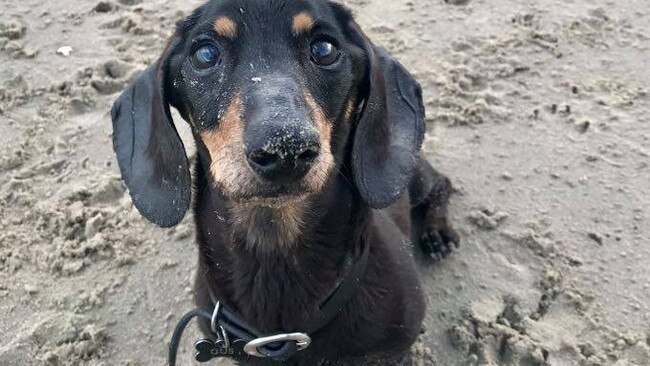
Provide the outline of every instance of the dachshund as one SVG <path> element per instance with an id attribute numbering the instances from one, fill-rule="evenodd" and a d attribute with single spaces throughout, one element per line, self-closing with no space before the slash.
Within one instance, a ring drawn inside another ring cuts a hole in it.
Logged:
<path id="1" fill-rule="evenodd" d="M 415 247 L 436 260 L 449 255 L 460 242 L 447 217 L 447 204 L 452 191 L 450 180 L 434 169 L 420 151 L 426 129 L 420 85 L 402 65 L 369 40 L 346 7 L 328 0 L 211 0 L 178 24 L 162 55 L 125 89 L 112 108 L 113 142 L 122 177 L 140 214 L 161 228 L 177 225 L 192 205 L 199 251 L 194 297 L 197 308 L 212 310 L 217 303 L 263 334 L 301 332 L 322 307 L 342 285 L 351 268 L 362 268 L 326 323 L 309 335 L 310 346 L 282 357 L 267 357 L 257 349 L 232 356 L 244 365 L 411 365 L 410 348 L 420 333 L 426 305 L 416 263 Z M 195 158 L 189 160 L 169 110 L 173 106 L 190 126 L 197 152 Z M 222 338 L 206 318 L 199 325 L 208 338 Z M 267 355 L 279 343 L 265 343 Z"/>

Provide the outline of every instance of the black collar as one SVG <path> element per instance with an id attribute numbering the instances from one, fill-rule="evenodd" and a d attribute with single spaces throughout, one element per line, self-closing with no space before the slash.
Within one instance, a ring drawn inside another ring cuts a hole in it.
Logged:
<path id="1" fill-rule="evenodd" d="M 205 362 L 218 357 L 263 357 L 278 361 L 285 361 L 291 357 L 297 352 L 308 347 L 311 342 L 311 337 L 336 317 L 354 295 L 365 272 L 368 258 L 369 244 L 361 240 L 361 246 L 360 253 L 350 254 L 346 257 L 345 273 L 332 292 L 320 306 L 318 312 L 305 326 L 302 332 L 290 333 L 264 334 L 248 324 L 234 312 L 227 308 L 218 301 L 209 287 L 210 297 L 215 306 L 212 311 L 197 308 L 185 314 L 179 321 L 175 327 L 169 347 L 169 366 L 175 366 L 177 349 L 183 332 L 193 317 L 202 317 L 211 321 L 211 328 L 212 336 L 217 340 L 201 339 L 195 342 L 195 359 L 200 362 Z"/>

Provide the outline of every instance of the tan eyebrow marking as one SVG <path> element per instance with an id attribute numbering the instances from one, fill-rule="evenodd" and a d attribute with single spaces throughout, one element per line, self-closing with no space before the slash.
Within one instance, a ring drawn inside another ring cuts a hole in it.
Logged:
<path id="1" fill-rule="evenodd" d="M 314 24 L 314 20 L 312 16 L 306 11 L 302 11 L 293 17 L 292 25 L 292 29 L 294 36 L 299 36 L 299 35 L 308 33 L 312 28 Z"/>
<path id="2" fill-rule="evenodd" d="M 218 35 L 230 39 L 234 39 L 236 35 L 237 31 L 237 26 L 235 22 L 230 18 L 226 16 L 221 16 L 216 19 L 214 24 L 214 28 Z"/>

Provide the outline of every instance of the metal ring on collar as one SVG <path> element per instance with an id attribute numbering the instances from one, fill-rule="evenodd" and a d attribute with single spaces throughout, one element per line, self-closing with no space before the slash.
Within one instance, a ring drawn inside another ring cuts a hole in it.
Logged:
<path id="1" fill-rule="evenodd" d="M 259 352 L 258 348 L 270 343 L 286 341 L 294 341 L 299 351 L 304 349 L 308 347 L 311 343 L 311 339 L 308 334 L 302 333 L 290 333 L 286 334 L 279 334 L 265 337 L 261 337 L 253 340 L 249 342 L 245 345 L 243 349 L 246 354 L 256 357 L 267 357 Z"/>

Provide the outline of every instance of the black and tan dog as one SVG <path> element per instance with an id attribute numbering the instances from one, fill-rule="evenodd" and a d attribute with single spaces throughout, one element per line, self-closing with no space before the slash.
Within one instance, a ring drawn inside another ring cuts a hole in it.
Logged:
<path id="1" fill-rule="evenodd" d="M 213 0 L 180 23 L 162 56 L 123 93 L 113 108 L 114 144 L 122 174 L 135 205 L 148 220 L 166 228 L 178 224 L 189 208 L 192 192 L 200 256 L 195 287 L 197 306 L 212 311 L 216 300 L 265 334 L 300 331 L 343 280 L 350 257 L 367 250 L 368 260 L 354 293 L 335 316 L 311 336 L 312 345 L 292 355 L 286 363 L 302 365 L 370 364 L 372 359 L 409 364 L 409 349 L 421 330 L 425 304 L 410 243 L 412 235 L 426 253 L 437 259 L 448 254 L 460 240 L 447 221 L 446 206 L 451 190 L 449 180 L 435 171 L 419 152 L 425 129 L 421 89 L 410 73 L 367 39 L 348 11 L 338 4 L 323 0 Z M 186 153 L 169 113 L 172 105 L 191 126 L 198 152 L 192 181 Z M 268 358 L 241 358 L 245 364 L 273 364 Z M 202 325 L 205 332 L 212 336 L 208 324 Z"/>

